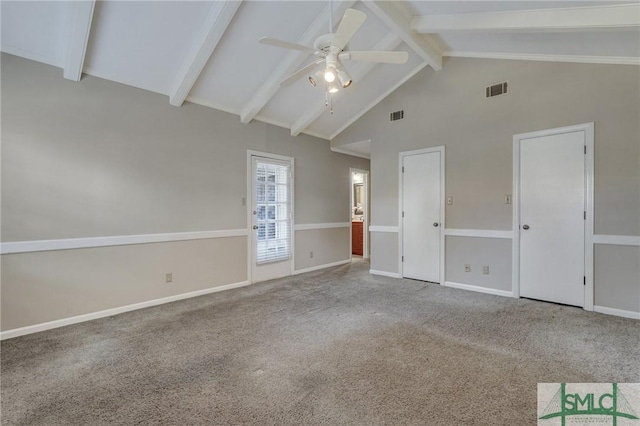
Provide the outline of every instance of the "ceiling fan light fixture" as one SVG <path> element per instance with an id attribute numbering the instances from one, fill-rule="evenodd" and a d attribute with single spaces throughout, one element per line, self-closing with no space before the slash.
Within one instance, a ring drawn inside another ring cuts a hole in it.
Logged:
<path id="1" fill-rule="evenodd" d="M 346 71 L 342 70 L 340 70 L 338 74 L 338 78 L 343 88 L 347 88 L 348 87 L 352 84 L 352 80 L 351 78 Z"/>
<path id="2" fill-rule="evenodd" d="M 330 94 L 334 94 L 338 92 L 339 91 L 339 87 L 337 84 L 333 83 L 328 85 L 328 91 Z"/>
<path id="3" fill-rule="evenodd" d="M 325 70 L 324 77 L 325 81 L 329 83 L 331 83 L 335 81 L 336 77 L 336 70 L 333 66 L 328 66 Z"/>
<path id="4" fill-rule="evenodd" d="M 308 77 L 309 83 L 314 87 L 316 87 L 318 83 L 322 82 L 324 78 L 324 69 L 319 69 Z"/>

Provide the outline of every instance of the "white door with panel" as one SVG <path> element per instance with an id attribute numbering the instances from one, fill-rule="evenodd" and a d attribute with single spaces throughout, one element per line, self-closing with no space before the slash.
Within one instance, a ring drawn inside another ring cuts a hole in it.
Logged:
<path id="1" fill-rule="evenodd" d="M 252 156 L 252 187 L 251 222 L 252 254 L 252 282 L 258 282 L 290 275 L 292 263 L 292 193 L 291 189 L 292 171 L 292 162 L 256 156 Z"/>
<path id="2" fill-rule="evenodd" d="M 441 201 L 442 196 L 441 173 L 441 151 L 430 152 L 403 156 L 402 161 L 402 210 L 401 214 L 402 226 L 402 277 L 440 283 L 440 268 L 442 220 Z"/>
<path id="3" fill-rule="evenodd" d="M 584 307 L 585 259 L 585 142 L 585 131 L 571 132 L 520 140 L 520 229 L 520 296 L 576 306 Z"/>

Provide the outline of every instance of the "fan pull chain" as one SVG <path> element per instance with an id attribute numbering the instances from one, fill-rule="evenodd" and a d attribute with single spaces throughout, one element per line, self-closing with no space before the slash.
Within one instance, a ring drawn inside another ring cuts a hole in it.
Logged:
<path id="1" fill-rule="evenodd" d="M 332 33 L 333 31 L 333 1 L 331 0 L 329 1 L 330 5 L 329 18 L 329 23 L 330 27 L 329 29 L 329 33 Z"/>

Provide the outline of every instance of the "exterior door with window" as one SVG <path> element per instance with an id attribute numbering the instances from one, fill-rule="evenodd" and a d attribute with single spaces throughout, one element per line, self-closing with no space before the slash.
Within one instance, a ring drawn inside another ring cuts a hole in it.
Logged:
<path id="1" fill-rule="evenodd" d="M 291 189 L 292 169 L 292 162 L 283 160 L 261 157 L 252 155 L 252 214 L 251 233 L 253 253 L 252 260 L 252 281 L 257 282 L 291 275 L 292 257 L 292 193 Z"/>

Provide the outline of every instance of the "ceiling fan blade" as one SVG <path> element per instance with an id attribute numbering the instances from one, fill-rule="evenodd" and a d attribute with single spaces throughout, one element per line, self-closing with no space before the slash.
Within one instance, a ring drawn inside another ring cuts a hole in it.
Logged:
<path id="1" fill-rule="evenodd" d="M 354 9 L 347 9 L 337 29 L 333 40 L 332 45 L 337 47 L 341 52 L 367 18 L 367 14 Z"/>
<path id="2" fill-rule="evenodd" d="M 344 52 L 339 55 L 340 59 L 352 60 L 357 61 L 382 63 L 403 64 L 408 61 L 409 55 L 407 52 L 399 51 L 352 51 L 348 52 Z"/>
<path id="3" fill-rule="evenodd" d="M 298 44 L 284 41 L 272 38 L 266 37 L 262 37 L 259 41 L 260 43 L 269 45 L 288 49 L 297 50 L 310 53 L 314 53 L 317 51 L 310 47 L 305 46 Z"/>
<path id="4" fill-rule="evenodd" d="M 306 75 L 311 73 L 317 65 L 324 62 L 324 58 L 315 61 L 311 63 L 299 70 L 294 73 L 281 82 L 280 85 L 284 87 L 289 86 L 299 79 Z"/>

